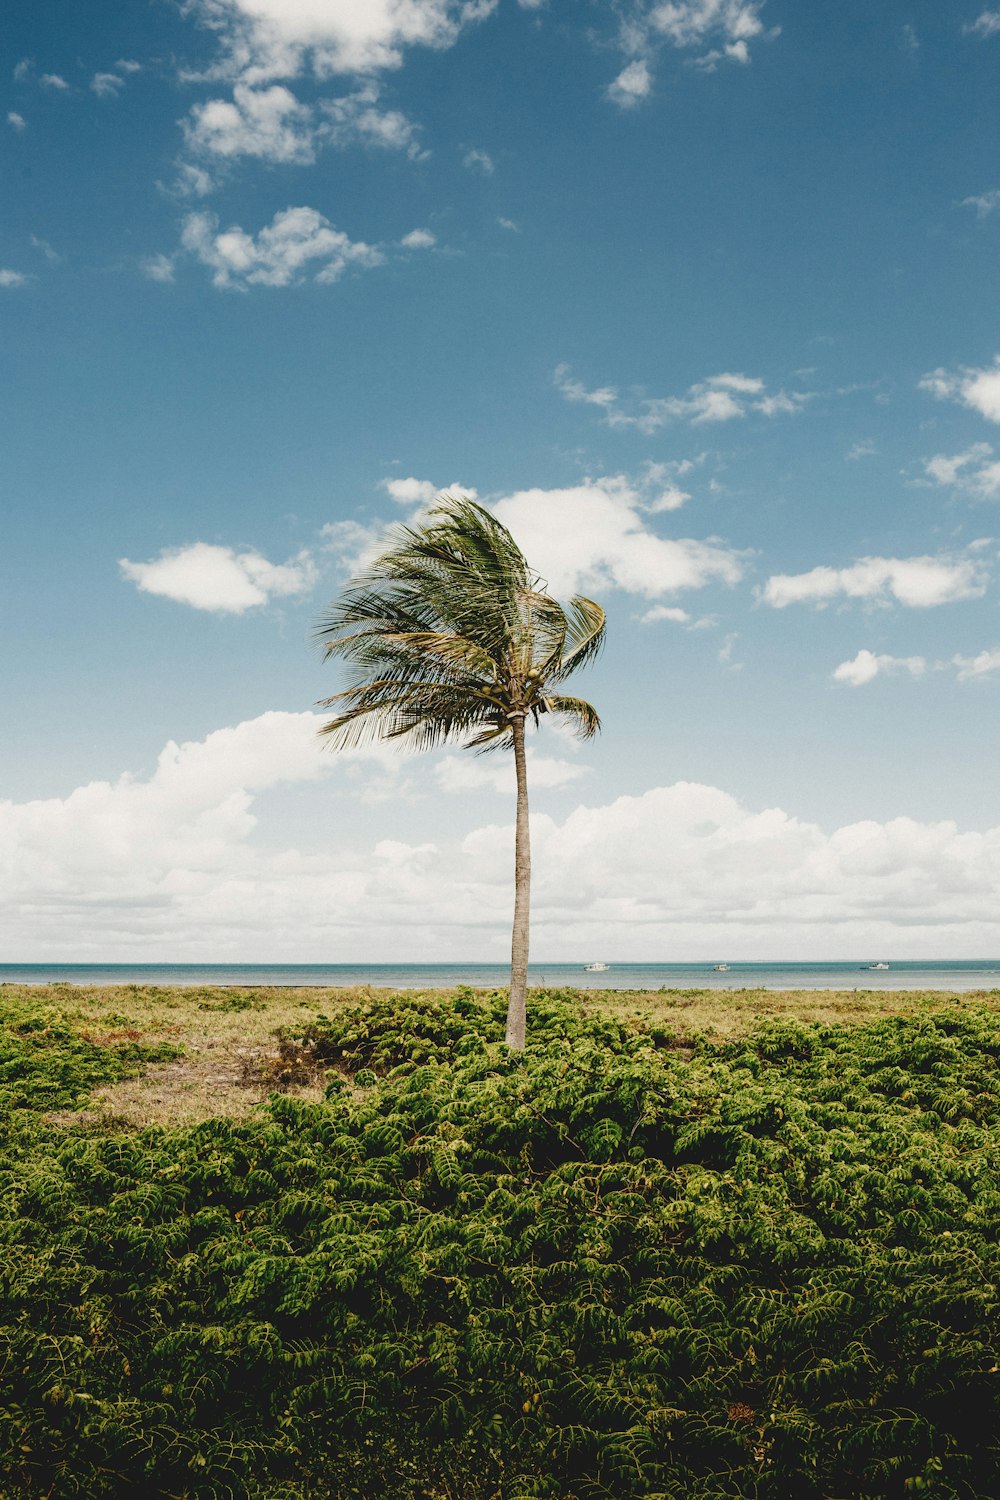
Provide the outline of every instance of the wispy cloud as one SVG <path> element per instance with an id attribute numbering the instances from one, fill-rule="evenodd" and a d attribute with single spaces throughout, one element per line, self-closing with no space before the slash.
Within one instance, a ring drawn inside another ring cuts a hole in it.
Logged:
<path id="1" fill-rule="evenodd" d="M 121 559 L 119 565 L 123 576 L 136 584 L 140 591 L 161 596 L 197 609 L 218 613 L 241 614 L 274 598 L 300 594 L 311 588 L 316 578 L 315 566 L 308 552 L 303 552 L 284 565 L 274 565 L 255 551 L 237 552 L 231 548 L 199 542 L 185 547 L 164 550 L 157 559 L 144 563 Z"/>
<path id="2" fill-rule="evenodd" d="M 1000 32 L 1000 10 L 984 10 L 975 20 L 963 26 L 963 33 L 986 38 L 994 35 Z"/>
<path id="3" fill-rule="evenodd" d="M 952 658 L 952 664 L 959 668 L 958 674 L 959 680 L 967 680 L 989 676 L 1000 668 L 1000 648 L 983 649 L 974 657 L 957 655 Z"/>
<path id="4" fill-rule="evenodd" d="M 402 112 L 382 105 L 379 85 L 369 79 L 356 91 L 346 96 L 322 101 L 319 107 L 324 119 L 317 131 L 318 139 L 341 148 L 357 144 L 388 150 L 402 151 L 413 160 L 424 159 L 428 154 L 420 144 L 418 125 Z"/>
<path id="5" fill-rule="evenodd" d="M 402 237 L 400 244 L 406 249 L 431 249 L 437 244 L 436 236 L 429 230 L 422 228 L 416 228 Z"/>
<path id="6" fill-rule="evenodd" d="M 100 98 L 116 98 L 124 85 L 124 79 L 115 73 L 103 72 L 97 72 L 90 81 L 90 89 Z"/>
<path id="7" fill-rule="evenodd" d="M 6 116 L 7 123 L 16 131 L 20 133 L 27 128 L 27 122 L 21 114 L 15 111 L 9 111 Z"/>
<path id="8" fill-rule="evenodd" d="M 189 162 L 183 162 L 178 165 L 176 176 L 172 183 L 157 182 L 157 188 L 167 196 L 183 200 L 207 197 L 217 186 L 216 177 L 202 166 Z"/>
<path id="9" fill-rule="evenodd" d="M 652 72 L 647 57 L 638 58 L 627 64 L 607 88 L 606 93 L 609 100 L 624 109 L 634 108 L 650 95 L 653 85 Z"/>
<path id="10" fill-rule="evenodd" d="M 162 254 L 156 254 L 145 258 L 140 262 L 140 267 L 144 276 L 153 281 L 163 283 L 172 283 L 175 278 L 175 263 L 172 257 Z"/>
<path id="11" fill-rule="evenodd" d="M 19 287 L 27 283 L 28 277 L 23 273 L 12 269 L 0 268 L 0 288 L 12 288 Z"/>
<path id="12" fill-rule="evenodd" d="M 1000 459 L 993 457 L 994 450 L 989 443 L 980 442 L 955 455 L 939 454 L 923 461 L 923 468 L 928 480 L 937 485 L 963 491 L 982 501 L 1000 498 Z"/>
<path id="13" fill-rule="evenodd" d="M 47 240 L 33 234 L 30 237 L 30 243 L 44 258 L 51 265 L 59 263 L 62 257 Z"/>
<path id="14" fill-rule="evenodd" d="M 66 80 L 60 75 L 52 73 L 46 73 L 39 76 L 39 84 L 43 87 L 56 92 L 63 92 L 70 91 L 70 86 Z"/>
<path id="15" fill-rule="evenodd" d="M 975 211 L 978 218 L 982 219 L 993 213 L 1000 205 L 1000 189 L 991 189 L 981 194 L 969 196 L 961 200 L 960 206 L 972 207 Z"/>
<path id="16" fill-rule="evenodd" d="M 605 92 L 609 100 L 624 109 L 632 109 L 652 93 L 652 70 L 664 46 L 688 53 L 688 66 L 711 73 L 724 64 L 748 65 L 751 57 L 750 44 L 778 36 L 778 28 L 767 30 L 760 16 L 766 0 L 634 0 L 624 9 L 619 36 L 620 45 L 629 60 Z"/>
<path id="17" fill-rule="evenodd" d="M 614 386 L 589 388 L 572 376 L 569 365 L 557 366 L 554 376 L 556 386 L 568 401 L 595 406 L 601 411 L 608 425 L 617 428 L 633 428 L 648 435 L 664 426 L 678 421 L 696 424 L 724 422 L 745 417 L 752 412 L 769 417 L 797 412 L 811 399 L 810 393 L 778 391 L 769 393 L 762 379 L 731 372 L 719 373 L 693 385 L 683 395 L 652 398 L 636 398 L 627 406 Z"/>
<path id="18" fill-rule="evenodd" d="M 495 169 L 495 162 L 487 151 L 477 148 L 466 149 L 463 158 L 463 165 L 466 169 L 488 176 L 494 175 Z"/>
<path id="19" fill-rule="evenodd" d="M 877 654 L 862 648 L 853 659 L 841 663 L 832 674 L 833 680 L 855 687 L 867 684 L 879 676 L 907 674 L 914 678 L 922 677 L 927 669 L 927 662 L 922 656 L 898 657 L 881 653 Z"/>

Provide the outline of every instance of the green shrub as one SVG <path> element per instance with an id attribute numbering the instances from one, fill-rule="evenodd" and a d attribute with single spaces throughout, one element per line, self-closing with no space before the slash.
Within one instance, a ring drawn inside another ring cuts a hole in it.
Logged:
<path id="1" fill-rule="evenodd" d="M 1000 1158 L 1000 1026 L 986 1012 L 841 1029 L 780 1023 L 736 1044 L 699 1043 L 683 1058 L 666 1035 L 583 1014 L 576 997 L 552 993 L 535 999 L 527 1054 L 503 1050 L 504 996 L 382 996 L 338 1018 L 316 1019 L 296 1039 L 343 1073 L 322 1105 L 274 1097 L 252 1120 L 108 1137 L 53 1132 L 20 1107 L 24 1081 L 15 1079 L 0 1170 L 0 1365 L 6 1373 L 0 1432 L 11 1495 L 334 1497 L 345 1500 L 616 1500 L 997 1495 Z"/>
<path id="2" fill-rule="evenodd" d="M 4 1004 L 0 1018 L 0 1098 L 6 1106 L 40 1111 L 81 1106 L 96 1086 L 140 1073 L 146 1063 L 175 1056 L 177 1048 L 162 1044 L 152 1046 L 143 1044 L 139 1033 L 124 1020 L 110 1030 L 96 1031 L 74 1028 L 57 1011 Z"/>

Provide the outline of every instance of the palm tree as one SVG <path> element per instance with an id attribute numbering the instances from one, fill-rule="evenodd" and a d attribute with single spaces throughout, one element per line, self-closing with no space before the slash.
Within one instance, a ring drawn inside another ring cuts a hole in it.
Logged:
<path id="1" fill-rule="evenodd" d="M 606 614 L 598 604 L 578 595 L 565 608 L 548 594 L 507 529 L 490 513 L 462 494 L 443 494 L 422 523 L 393 528 L 387 549 L 347 585 L 320 621 L 316 634 L 328 657 L 343 657 L 350 665 L 350 686 L 319 704 L 338 712 L 319 732 L 337 749 L 376 739 L 399 739 L 425 750 L 458 738 L 477 751 L 513 750 L 517 791 L 514 914 L 506 1043 L 512 1050 L 524 1048 L 529 929 L 530 853 L 525 742 L 526 722 L 552 713 L 570 720 L 580 738 L 591 738 L 600 728 L 599 716 L 589 702 L 554 691 L 572 672 L 594 658 L 603 644 Z"/>

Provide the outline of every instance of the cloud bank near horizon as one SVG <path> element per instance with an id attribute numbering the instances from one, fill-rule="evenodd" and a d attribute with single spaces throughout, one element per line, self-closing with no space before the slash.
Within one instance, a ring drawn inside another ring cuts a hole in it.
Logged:
<path id="1" fill-rule="evenodd" d="M 90 783 L 64 798 L 0 803 L 0 908 L 6 961 L 104 960 L 373 961 L 503 959 L 509 940 L 513 830 L 508 782 L 499 763 L 468 780 L 453 758 L 405 758 L 383 745 L 334 757 L 320 748 L 317 713 L 268 712 L 190 743 L 166 745 L 151 776 Z M 540 961 L 572 961 L 597 951 L 638 960 L 686 960 L 721 952 L 749 958 L 853 957 L 894 950 L 928 958 L 1000 946 L 1000 828 L 962 832 L 953 821 L 863 820 L 829 832 L 778 808 L 751 810 L 721 788 L 682 782 L 592 806 L 581 802 L 564 815 L 534 814 L 534 953 Z M 372 813 L 370 838 L 302 850 L 268 838 L 266 793 L 282 786 L 326 782 L 314 792 L 327 808 L 379 781 L 382 800 L 393 795 L 404 758 L 409 794 L 476 796 L 504 793 L 494 822 L 452 806 L 447 827 L 434 842 L 395 839 L 392 812 Z M 538 756 L 539 787 L 573 781 L 574 767 Z"/>

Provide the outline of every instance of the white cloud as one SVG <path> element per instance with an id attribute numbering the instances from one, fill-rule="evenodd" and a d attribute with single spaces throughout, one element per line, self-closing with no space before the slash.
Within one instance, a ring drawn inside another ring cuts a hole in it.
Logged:
<path id="1" fill-rule="evenodd" d="M 141 263 L 142 272 L 147 278 L 160 283 L 169 283 L 174 281 L 174 274 L 175 270 L 173 258 L 162 254 L 155 254 L 144 259 Z"/>
<path id="2" fill-rule="evenodd" d="M 180 163 L 174 182 L 168 185 L 161 182 L 157 184 L 160 191 L 172 197 L 183 199 L 204 197 L 214 191 L 216 184 L 215 178 L 204 168 L 191 163 Z"/>
<path id="3" fill-rule="evenodd" d="M 1000 356 L 996 356 L 992 366 L 981 368 L 964 367 L 954 372 L 939 367 L 922 378 L 919 383 L 920 389 L 928 392 L 938 399 L 954 400 L 978 412 L 992 422 L 1000 422 Z"/>
<path id="4" fill-rule="evenodd" d="M 974 557 L 920 556 L 907 559 L 866 557 L 847 567 L 819 566 L 805 573 L 794 575 L 774 575 L 768 579 L 762 591 L 763 602 L 777 608 L 804 602 L 824 604 L 838 597 L 880 603 L 895 602 L 911 607 L 929 607 L 982 596 L 986 589 L 987 575 L 984 565 Z"/>
<path id="5" fill-rule="evenodd" d="M 717 653 L 717 659 L 720 665 L 731 671 L 739 671 L 743 670 L 743 664 L 734 660 L 735 647 L 739 637 L 739 632 L 731 632 L 724 639 Z"/>
<path id="6" fill-rule="evenodd" d="M 386 539 L 386 525 L 378 523 L 368 526 L 353 520 L 342 520 L 324 525 L 320 532 L 323 549 L 332 556 L 343 571 L 352 575 L 359 572 L 384 550 Z"/>
<path id="7" fill-rule="evenodd" d="M 592 389 L 585 387 L 583 383 L 571 376 L 569 366 L 564 364 L 557 367 L 553 377 L 557 387 L 568 401 L 593 405 L 606 412 L 612 412 L 617 408 L 618 398 L 617 388 L 609 386 Z"/>
<path id="8" fill-rule="evenodd" d="M 958 674 L 959 680 L 967 680 L 990 675 L 1000 667 L 1000 648 L 983 649 L 976 657 L 968 657 L 957 655 L 951 659 L 953 664 L 959 668 Z"/>
<path id="9" fill-rule="evenodd" d="M 411 476 L 399 479 L 388 478 L 383 481 L 383 487 L 392 499 L 401 505 L 408 506 L 429 504 L 441 490 L 429 480 L 421 480 Z"/>
<path id="10" fill-rule="evenodd" d="M 453 45 L 464 28 L 490 15 L 497 0 L 352 0 L 192 0 L 189 9 L 217 34 L 224 50 L 220 70 L 254 83 L 292 77 L 310 71 L 319 79 L 338 74 L 371 75 L 382 70 L 399 68 L 407 48 L 417 46 L 444 49 Z"/>
<path id="11" fill-rule="evenodd" d="M 6 116 L 7 122 L 16 132 L 21 132 L 27 128 L 27 123 L 23 116 L 15 111 L 9 111 Z"/>
<path id="12" fill-rule="evenodd" d="M 673 45 L 680 48 L 698 47 L 717 34 L 728 44 L 739 45 L 763 34 L 764 28 L 759 15 L 765 0 L 664 0 L 659 0 L 648 14 L 653 30 L 663 36 Z"/>
<path id="13" fill-rule="evenodd" d="M 648 528 L 641 513 L 647 508 L 641 490 L 623 476 L 612 476 L 568 488 L 523 490 L 493 503 L 492 509 L 511 531 L 531 563 L 557 595 L 618 588 L 652 598 L 684 589 L 700 588 L 712 582 L 735 583 L 742 577 L 746 556 L 716 539 L 703 540 L 662 538 Z"/>
<path id="14" fill-rule="evenodd" d="M 508 218 L 502 216 L 497 219 L 498 226 L 512 233 L 520 233 L 520 227 L 516 222 Z"/>
<path id="15" fill-rule="evenodd" d="M 980 194 L 967 197 L 961 201 L 961 206 L 968 206 L 974 208 L 978 218 L 984 218 L 991 214 L 1000 204 L 1000 189 L 992 189 Z"/>
<path id="16" fill-rule="evenodd" d="M 267 88 L 252 88 L 238 82 L 233 89 L 233 100 L 213 99 L 194 107 L 184 127 L 187 144 L 192 151 L 230 159 L 247 156 L 278 163 L 309 163 L 314 160 L 315 150 L 311 110 L 301 104 L 287 88 L 277 84 Z"/>
<path id="17" fill-rule="evenodd" d="M 852 445 L 845 455 L 845 461 L 854 462 L 875 455 L 878 451 L 876 444 L 871 440 L 863 440 Z"/>
<path id="18" fill-rule="evenodd" d="M 61 256 L 48 241 L 38 236 L 31 234 L 30 239 L 31 246 L 38 250 L 49 264 L 56 264 L 61 260 Z"/>
<path id="19" fill-rule="evenodd" d="M 644 466 L 638 483 L 643 493 L 643 509 L 652 514 L 678 510 L 691 498 L 691 494 L 676 483 L 677 479 L 691 473 L 705 461 L 709 454 L 701 453 L 697 458 L 662 462 L 647 462 Z"/>
<path id="20" fill-rule="evenodd" d="M 832 674 L 834 680 L 856 686 L 867 684 L 880 675 L 908 672 L 914 678 L 922 676 L 927 668 L 927 661 L 920 656 L 901 658 L 886 654 L 877 654 L 862 648 L 854 658 L 839 665 Z"/>
<path id="21" fill-rule="evenodd" d="M 513 798 L 517 789 L 512 759 L 505 755 L 482 757 L 459 753 L 445 755 L 434 767 L 435 780 L 442 790 L 455 794 L 472 794 L 491 791 Z M 589 768 L 566 760 L 540 755 L 531 748 L 527 756 L 529 788 L 537 791 L 560 788 L 589 775 Z"/>
<path id="22" fill-rule="evenodd" d="M 601 410 L 608 425 L 615 428 L 632 428 L 649 435 L 669 423 L 684 421 L 697 425 L 743 418 L 753 412 L 769 417 L 797 412 L 812 398 L 806 393 L 768 392 L 762 379 L 725 371 L 692 385 L 683 396 L 637 399 L 628 407 L 621 401 L 616 387 L 610 386 L 589 389 L 572 377 L 568 365 L 559 365 L 554 374 L 556 386 L 568 401 L 596 406 Z"/>
<path id="23" fill-rule="evenodd" d="M 637 480 L 620 475 L 585 481 L 580 485 L 549 490 L 533 488 L 483 501 L 511 531 L 530 562 L 557 595 L 618 588 L 652 598 L 717 582 L 733 585 L 742 578 L 748 556 L 717 539 L 665 538 L 650 529 L 646 517 L 677 509 L 679 492 L 664 478 L 668 472 L 688 472 L 704 459 L 705 455 L 671 464 L 649 464 Z M 348 571 L 357 571 L 378 554 L 385 542 L 385 528 L 346 520 L 323 527 L 324 546 L 339 557 Z M 414 510 L 429 506 L 441 493 L 461 493 L 477 499 L 476 489 L 456 481 L 443 487 L 430 480 L 411 476 L 384 479 L 381 486 L 396 504 Z M 642 619 L 689 621 L 686 610 L 652 609 Z"/>
<path id="24" fill-rule="evenodd" d="M 47 73 L 40 76 L 39 81 L 40 85 L 55 91 L 68 91 L 70 87 L 66 80 L 60 75 Z"/>
<path id="25" fill-rule="evenodd" d="M 271 598 L 300 594 L 312 587 L 316 574 L 310 555 L 304 551 L 285 565 L 274 565 L 254 551 L 238 553 L 231 548 L 199 542 L 182 548 L 164 550 L 157 559 L 142 564 L 121 559 L 119 564 L 124 577 L 136 583 L 141 591 L 165 597 L 196 608 L 221 613 L 242 613 L 250 608 L 267 603 Z"/>
<path id="26" fill-rule="evenodd" d="M 963 33 L 975 35 L 985 38 L 1000 32 L 1000 11 L 994 11 L 984 10 L 975 21 L 966 24 L 963 28 Z"/>
<path id="27" fill-rule="evenodd" d="M 379 86 L 370 79 L 353 93 L 344 97 L 322 101 L 320 108 L 326 118 L 319 131 L 320 138 L 341 148 L 356 144 L 403 151 L 412 159 L 422 159 L 428 155 L 419 144 L 419 127 L 400 111 L 381 107 Z"/>
<path id="28" fill-rule="evenodd" d="M 486 176 L 493 175 L 495 168 L 495 164 L 491 156 L 485 151 L 477 148 L 473 148 L 466 151 L 463 157 L 463 166 L 472 171 L 477 171 Z"/>
<path id="29" fill-rule="evenodd" d="M 929 480 L 940 486 L 964 491 L 979 499 L 988 500 L 1000 497 L 1000 460 L 993 457 L 993 449 L 989 443 L 980 442 L 957 454 L 949 455 L 939 454 L 923 461 L 924 470 Z"/>
<path id="30" fill-rule="evenodd" d="M 97 72 L 91 80 L 90 88 L 99 98 L 115 98 L 124 86 L 124 79 L 116 73 L 106 72 Z"/>
<path id="31" fill-rule="evenodd" d="M 304 104 L 283 84 L 253 87 L 239 80 L 234 84 L 232 99 L 215 98 L 193 106 L 183 125 L 187 149 L 196 156 L 227 162 L 248 158 L 284 164 L 311 164 L 322 146 L 345 148 L 356 145 L 403 151 L 414 161 L 428 156 L 420 144 L 418 126 L 400 111 L 381 107 L 379 85 L 369 79 L 350 95 L 320 100 L 315 107 Z M 181 195 L 201 194 L 214 183 L 202 169 L 189 163 L 184 165 L 174 191 Z M 191 176 L 201 170 L 202 180 Z"/>
<path id="32" fill-rule="evenodd" d="M 181 244 L 213 271 L 213 284 L 220 289 L 245 288 L 250 285 L 284 287 L 297 283 L 319 263 L 314 279 L 322 284 L 335 281 L 350 264 L 366 268 L 382 263 L 381 251 L 362 242 L 354 242 L 314 208 L 298 207 L 283 210 L 254 237 L 237 225 L 218 233 L 218 220 L 208 212 L 191 213 L 184 221 Z"/>
<path id="33" fill-rule="evenodd" d="M 611 101 L 624 109 L 634 108 L 637 104 L 648 97 L 652 90 L 652 77 L 648 60 L 640 57 L 627 64 L 608 87 L 607 96 Z"/>
<path id="34" fill-rule="evenodd" d="M 425 229 L 417 228 L 404 235 L 400 242 L 403 247 L 410 249 L 422 249 L 431 248 L 437 244 L 436 236 L 431 232 Z"/>
<path id="35" fill-rule="evenodd" d="M 23 273 L 10 269 L 6 269 L 0 268 L 0 287 L 5 288 L 10 288 L 22 286 L 27 282 L 27 276 Z"/>
<path id="36" fill-rule="evenodd" d="M 513 821 L 467 828 L 450 819 L 435 842 L 408 843 L 392 813 L 361 842 L 317 836 L 310 850 L 290 846 L 270 818 L 258 834 L 258 801 L 276 786 L 300 786 L 335 823 L 337 797 L 354 800 L 366 767 L 384 766 L 391 780 L 401 761 L 384 746 L 333 755 L 319 747 L 319 714 L 273 712 L 162 751 L 153 775 L 94 782 L 62 798 L 0 803 L 0 926 L 7 960 L 277 961 L 502 959 L 509 950 Z M 953 822 L 863 821 L 830 832 L 777 808 L 749 809 L 718 787 L 679 782 L 595 806 L 579 805 L 563 819 L 533 815 L 533 954 L 536 960 L 580 961 L 599 951 L 640 961 L 699 959 L 721 951 L 745 958 L 867 957 L 895 949 L 913 958 L 995 951 L 999 945 L 1000 830 L 963 832 Z M 406 762 L 431 787 L 443 780 L 430 757 Z"/>
<path id="37" fill-rule="evenodd" d="M 679 607 L 656 605 L 647 610 L 641 617 L 641 623 L 649 624 L 664 621 L 686 624 L 690 622 L 691 616 L 687 611 Z"/>
<path id="38" fill-rule="evenodd" d="M 746 65 L 750 62 L 750 42 L 777 37 L 779 28 L 766 31 L 760 15 L 766 0 L 635 0 L 624 12 L 619 43 L 630 61 L 607 91 L 607 97 L 624 109 L 633 106 L 651 93 L 651 67 L 663 45 L 696 54 L 687 60 L 698 71 L 713 72 L 723 63 Z"/>

